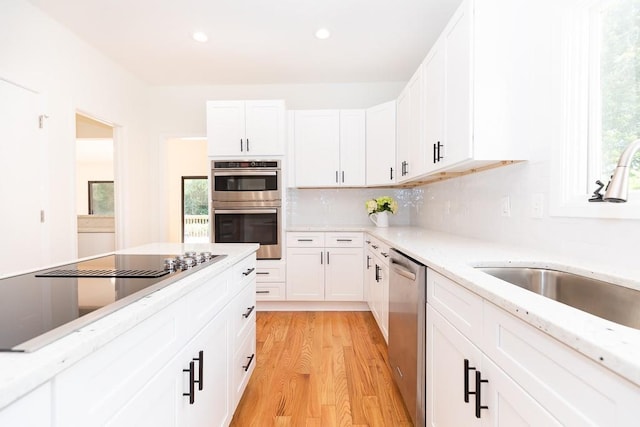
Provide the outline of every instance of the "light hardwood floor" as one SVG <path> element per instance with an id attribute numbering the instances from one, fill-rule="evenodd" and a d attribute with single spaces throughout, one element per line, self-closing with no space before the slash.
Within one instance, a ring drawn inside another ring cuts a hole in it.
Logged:
<path id="1" fill-rule="evenodd" d="M 230 426 L 323 426 L 413 426 L 392 378 L 387 358 L 386 344 L 370 312 L 257 312 L 257 365 Z"/>

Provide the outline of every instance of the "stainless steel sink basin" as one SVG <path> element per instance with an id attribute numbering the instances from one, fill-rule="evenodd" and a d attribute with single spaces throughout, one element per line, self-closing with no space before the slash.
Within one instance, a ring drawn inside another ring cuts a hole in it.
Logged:
<path id="1" fill-rule="evenodd" d="M 640 291 L 610 283 L 571 273 L 549 269 L 520 267 L 476 267 L 477 269 L 514 285 L 608 320 L 640 330 Z"/>

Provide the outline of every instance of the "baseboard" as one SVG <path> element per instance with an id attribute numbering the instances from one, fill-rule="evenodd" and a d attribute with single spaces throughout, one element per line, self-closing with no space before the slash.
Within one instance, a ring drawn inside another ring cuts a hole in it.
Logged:
<path id="1" fill-rule="evenodd" d="M 365 301 L 360 302 L 356 301 L 352 302 L 322 301 L 256 301 L 256 311 L 371 311 L 368 305 Z"/>

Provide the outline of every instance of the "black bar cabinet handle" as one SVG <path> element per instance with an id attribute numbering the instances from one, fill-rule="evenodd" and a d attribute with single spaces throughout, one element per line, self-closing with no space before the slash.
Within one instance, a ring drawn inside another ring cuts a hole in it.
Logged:
<path id="1" fill-rule="evenodd" d="M 371 257 L 368 255 L 367 254 L 366 261 L 366 268 L 367 270 L 370 269 L 371 266 L 370 265 Z"/>
<path id="2" fill-rule="evenodd" d="M 312 239 L 297 239 L 298 242 L 311 242 L 314 240 Z"/>
<path id="3" fill-rule="evenodd" d="M 351 242 L 354 240 L 350 239 L 336 239 L 338 243 L 339 242 Z"/>
<path id="4" fill-rule="evenodd" d="M 437 143 L 437 160 L 438 162 L 443 159 L 443 156 L 441 154 L 441 148 L 443 148 L 443 144 L 439 141 Z"/>
<path id="5" fill-rule="evenodd" d="M 335 176 L 336 183 L 339 183 L 339 173 L 336 169 Z"/>
<path id="6" fill-rule="evenodd" d="M 248 371 L 249 368 L 254 359 L 255 355 L 255 353 L 250 356 L 247 357 L 249 360 L 247 364 L 242 366 L 245 372 Z"/>
<path id="7" fill-rule="evenodd" d="M 475 372 L 476 368 L 475 367 L 471 367 L 468 359 L 464 359 L 464 400 L 467 404 L 469 401 L 469 395 L 474 394 L 476 393 L 474 392 L 470 392 L 469 389 L 469 372 L 470 370 L 474 370 Z"/>
<path id="8" fill-rule="evenodd" d="M 203 390 L 203 374 L 204 370 L 203 366 L 204 360 L 204 351 L 200 349 L 198 357 L 193 359 L 194 362 L 197 361 L 199 362 L 198 373 L 198 380 L 194 380 L 194 383 L 198 383 L 198 388 L 200 391 Z"/>
<path id="9" fill-rule="evenodd" d="M 269 272 L 263 272 L 259 271 L 255 273 L 258 275 L 268 275 L 271 273 Z"/>
<path id="10" fill-rule="evenodd" d="M 249 144 L 249 138 L 246 138 L 246 151 L 248 152 L 250 151 Z"/>
<path id="11" fill-rule="evenodd" d="M 435 143 L 433 145 L 433 163 L 436 163 L 437 161 L 437 147 Z"/>
<path id="12" fill-rule="evenodd" d="M 379 275 L 381 269 L 377 263 L 375 266 L 375 278 L 376 282 L 379 282 L 381 279 L 380 273 Z"/>
<path id="13" fill-rule="evenodd" d="M 321 251 L 321 255 L 320 260 L 321 266 L 323 263 L 323 251 Z"/>
<path id="14" fill-rule="evenodd" d="M 393 180 L 393 167 L 390 167 L 390 180 Z"/>
<path id="15" fill-rule="evenodd" d="M 241 152 L 243 152 L 243 146 L 242 137 L 240 140 L 240 144 Z"/>
<path id="16" fill-rule="evenodd" d="M 327 252 L 327 265 L 331 264 L 330 263 L 330 254 L 328 250 Z"/>
<path id="17" fill-rule="evenodd" d="M 183 393 L 183 396 L 188 396 L 189 398 L 189 402 L 190 404 L 194 404 L 195 400 L 195 380 L 194 363 L 192 360 L 189 365 L 189 369 L 183 369 L 183 372 L 189 372 L 189 392 L 187 393 Z"/>
<path id="18" fill-rule="evenodd" d="M 481 383 L 488 383 L 488 379 L 481 379 L 481 371 L 476 371 L 475 376 L 475 385 L 476 389 L 475 396 L 475 415 L 477 419 L 481 418 L 481 409 L 488 409 L 488 406 L 481 405 Z"/>
<path id="19" fill-rule="evenodd" d="M 256 294 L 268 294 L 271 292 L 268 290 L 258 290 L 257 289 Z"/>
<path id="20" fill-rule="evenodd" d="M 372 248 L 377 249 L 380 247 L 376 245 L 372 245 Z"/>
<path id="21" fill-rule="evenodd" d="M 249 268 L 248 270 L 242 273 L 245 276 L 247 276 L 251 274 L 255 269 L 256 268 Z"/>
<path id="22" fill-rule="evenodd" d="M 343 170 L 341 173 L 342 183 L 346 182 L 345 181 L 345 173 Z"/>
<path id="23" fill-rule="evenodd" d="M 247 307 L 247 312 L 242 315 L 244 318 L 248 318 L 254 310 L 255 309 L 255 305 L 248 308 Z"/>

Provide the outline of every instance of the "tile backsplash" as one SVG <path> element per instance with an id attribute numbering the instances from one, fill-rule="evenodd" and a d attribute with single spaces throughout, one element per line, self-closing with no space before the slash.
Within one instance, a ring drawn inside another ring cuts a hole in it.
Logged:
<path id="1" fill-rule="evenodd" d="M 416 209 L 416 198 L 411 189 L 382 189 L 368 188 L 356 189 L 352 188 L 342 189 L 300 189 L 288 188 L 286 195 L 286 204 L 287 226 L 320 225 L 372 225 L 365 208 L 365 201 L 382 196 L 391 196 L 398 202 L 399 208 L 396 214 L 390 216 L 390 225 L 409 225 L 412 211 Z"/>

